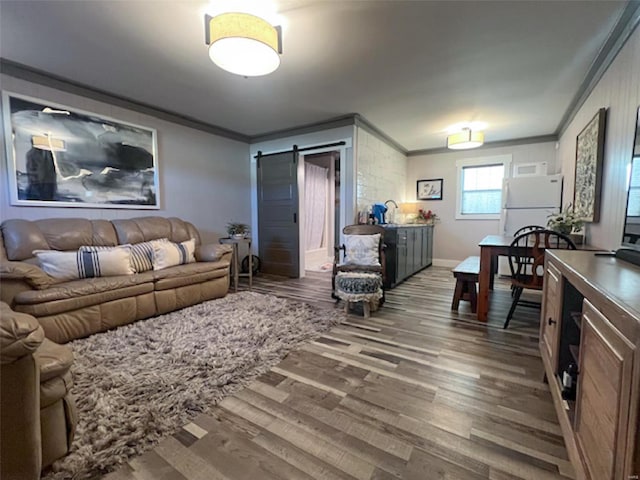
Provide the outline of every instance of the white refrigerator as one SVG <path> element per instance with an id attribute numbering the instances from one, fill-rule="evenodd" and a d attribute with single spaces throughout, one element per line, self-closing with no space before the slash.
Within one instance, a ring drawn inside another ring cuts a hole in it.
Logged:
<path id="1" fill-rule="evenodd" d="M 503 206 L 500 225 L 500 234 L 508 236 L 512 236 L 519 228 L 530 225 L 546 226 L 549 215 L 560 212 L 562 197 L 562 174 L 545 176 L 529 176 L 505 179 L 503 183 Z"/>
<path id="2" fill-rule="evenodd" d="M 537 225 L 546 227 L 549 215 L 560 212 L 562 199 L 562 186 L 563 180 L 562 175 L 550 175 L 548 176 L 527 176 L 505 179 L 503 183 L 503 205 L 500 224 L 500 234 L 507 236 L 513 236 L 516 231 L 524 226 Z M 499 257 L 498 273 L 502 275 L 510 275 L 510 271 L 506 257 Z"/>

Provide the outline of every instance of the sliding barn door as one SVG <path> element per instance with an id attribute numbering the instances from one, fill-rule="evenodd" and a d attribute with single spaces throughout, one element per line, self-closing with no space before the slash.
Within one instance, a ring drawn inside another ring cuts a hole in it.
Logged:
<path id="1" fill-rule="evenodd" d="M 261 272 L 297 278 L 299 274 L 298 186 L 297 181 L 298 152 L 293 151 L 271 155 L 259 156 L 257 162 L 259 255 L 261 262 Z"/>

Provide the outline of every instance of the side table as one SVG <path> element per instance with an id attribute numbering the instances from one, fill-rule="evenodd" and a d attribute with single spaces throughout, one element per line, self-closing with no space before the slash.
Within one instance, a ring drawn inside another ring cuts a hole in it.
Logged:
<path id="1" fill-rule="evenodd" d="M 249 289 L 252 289 L 252 274 L 253 270 L 252 259 L 252 248 L 251 246 L 252 242 L 251 238 L 220 238 L 218 243 L 231 245 L 233 249 L 232 256 L 232 273 L 234 281 L 235 292 L 238 292 L 238 285 L 239 277 L 248 277 L 249 281 Z M 240 273 L 239 264 L 240 266 L 239 253 L 239 244 L 247 244 L 249 262 L 248 269 L 248 273 Z"/>

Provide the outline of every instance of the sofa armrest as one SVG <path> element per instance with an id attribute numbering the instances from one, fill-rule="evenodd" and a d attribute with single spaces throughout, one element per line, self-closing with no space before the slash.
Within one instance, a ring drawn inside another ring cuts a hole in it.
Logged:
<path id="1" fill-rule="evenodd" d="M 13 362 L 27 355 L 34 353 L 44 340 L 44 332 L 37 319 L 30 315 L 13 311 L 6 303 L 0 301 L 0 364 L 5 365 Z"/>
<path id="2" fill-rule="evenodd" d="M 26 262 L 8 261 L 0 261 L 0 278 L 10 280 L 21 280 L 25 282 L 35 289 L 42 289 L 47 288 L 57 282 L 37 266 Z"/>
<path id="3" fill-rule="evenodd" d="M 207 244 L 198 246 L 195 253 L 196 260 L 200 262 L 211 262 L 223 260 L 226 256 L 230 260 L 232 249 L 231 245 L 213 244 Z"/>

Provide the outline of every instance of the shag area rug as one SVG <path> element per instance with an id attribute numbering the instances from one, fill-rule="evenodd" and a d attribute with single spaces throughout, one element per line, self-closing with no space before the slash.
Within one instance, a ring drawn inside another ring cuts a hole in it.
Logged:
<path id="1" fill-rule="evenodd" d="M 49 480 L 94 478 L 115 469 L 129 458 L 151 448 L 163 438 L 174 433 L 199 413 L 209 411 L 224 397 L 233 393 L 276 364 L 291 350 L 325 331 L 343 318 L 343 312 L 314 308 L 309 305 L 251 292 L 242 292 L 168 314 L 132 324 L 70 343 L 75 359 L 72 369 L 74 380 L 73 394 L 78 408 L 78 426 L 70 454 L 56 463 L 45 478 Z"/>

